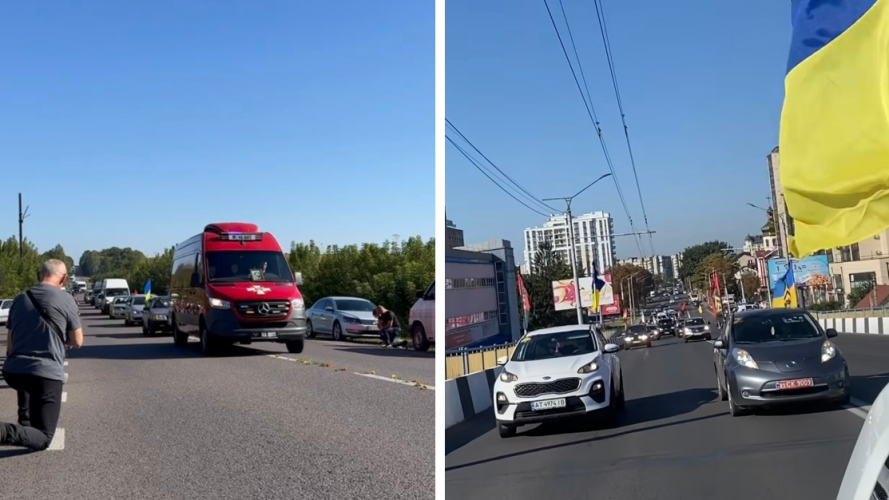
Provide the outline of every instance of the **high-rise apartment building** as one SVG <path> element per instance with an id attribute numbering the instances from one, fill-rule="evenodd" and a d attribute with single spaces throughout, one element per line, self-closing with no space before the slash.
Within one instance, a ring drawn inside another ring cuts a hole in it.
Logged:
<path id="1" fill-rule="evenodd" d="M 629 264 L 637 266 L 647 270 L 654 276 L 661 277 L 665 280 L 671 280 L 675 279 L 677 270 L 673 267 L 673 256 L 667 255 L 656 255 L 652 257 L 634 257 L 620 260 L 619 264 Z"/>
<path id="2" fill-rule="evenodd" d="M 597 262 L 600 271 L 613 265 L 615 261 L 616 249 L 613 220 L 609 213 L 599 211 L 572 217 L 578 270 L 579 274 L 588 276 L 592 271 L 593 262 Z M 569 255 L 570 244 L 566 215 L 552 215 L 542 226 L 524 229 L 524 267 L 532 273 L 534 257 L 541 243 L 550 242 L 554 250 L 562 255 L 566 262 L 570 262 Z"/>

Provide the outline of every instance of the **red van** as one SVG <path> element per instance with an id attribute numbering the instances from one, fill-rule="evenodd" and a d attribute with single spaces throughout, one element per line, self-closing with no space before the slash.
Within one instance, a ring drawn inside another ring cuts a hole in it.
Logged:
<path id="1" fill-rule="evenodd" d="M 203 354 L 213 354 L 225 345 L 264 342 L 284 343 L 291 354 L 303 352 L 306 329 L 306 309 L 298 286 L 302 284 L 301 274 L 291 271 L 284 253 L 275 238 L 269 233 L 260 232 L 258 225 L 246 223 L 214 223 L 206 226 L 203 231 L 176 246 L 170 283 L 171 315 L 174 343 L 180 346 L 186 345 L 190 336 L 199 337 Z"/>

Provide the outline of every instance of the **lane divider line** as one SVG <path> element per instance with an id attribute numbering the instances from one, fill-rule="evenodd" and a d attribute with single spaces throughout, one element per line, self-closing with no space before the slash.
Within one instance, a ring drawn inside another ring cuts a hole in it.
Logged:
<path id="1" fill-rule="evenodd" d="M 52 451 L 57 451 L 64 450 L 65 446 L 65 440 L 66 434 L 64 428 L 57 428 L 52 441 L 47 449 L 47 450 Z"/>
<path id="2" fill-rule="evenodd" d="M 397 378 L 390 378 L 368 373 L 352 372 L 352 374 L 366 377 L 384 381 L 397 383 L 403 385 L 431 390 L 435 390 L 435 387 L 431 385 L 427 385 L 419 382 L 412 382 Z M 299 359 L 276 354 L 268 354 L 265 356 L 272 358 L 279 359 L 295 363 L 300 363 Z"/>
<path id="3" fill-rule="evenodd" d="M 851 397 L 849 405 L 843 406 L 846 410 L 862 418 L 862 419 L 866 419 L 871 407 L 868 403 L 857 398 Z"/>
<path id="4" fill-rule="evenodd" d="M 62 395 L 61 400 L 62 403 L 66 403 L 68 394 L 67 391 L 63 391 Z"/>

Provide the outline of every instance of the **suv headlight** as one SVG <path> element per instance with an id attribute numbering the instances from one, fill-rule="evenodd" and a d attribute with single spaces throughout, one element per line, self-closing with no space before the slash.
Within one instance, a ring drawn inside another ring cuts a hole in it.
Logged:
<path id="1" fill-rule="evenodd" d="M 821 359 L 822 363 L 828 361 L 832 359 L 836 356 L 837 350 L 835 346 L 828 340 L 823 343 L 821 350 Z"/>
<path id="2" fill-rule="evenodd" d="M 579 368 L 577 373 L 581 374 L 585 374 L 592 373 L 597 371 L 599 367 L 597 362 L 594 361 Z"/>
<path id="3" fill-rule="evenodd" d="M 705 325 L 704 328 L 705 331 L 709 331 L 710 329 L 709 325 Z"/>
<path id="4" fill-rule="evenodd" d="M 230 308 L 230 303 L 231 302 L 215 298 L 209 298 L 209 303 L 212 308 L 216 308 L 223 309 Z"/>
<path id="5" fill-rule="evenodd" d="M 519 379 L 518 378 L 517 376 L 509 372 L 508 372 L 504 369 L 501 373 L 499 378 L 503 382 L 515 382 Z"/>
<path id="6" fill-rule="evenodd" d="M 732 354 L 735 360 L 741 365 L 749 368 L 758 369 L 758 365 L 749 353 L 745 350 L 735 348 Z"/>

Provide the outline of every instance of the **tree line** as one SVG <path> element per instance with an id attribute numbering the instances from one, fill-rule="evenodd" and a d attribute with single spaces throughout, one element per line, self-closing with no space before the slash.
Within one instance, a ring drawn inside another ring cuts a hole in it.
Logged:
<path id="1" fill-rule="evenodd" d="M 352 296 L 361 297 L 385 306 L 396 313 L 403 323 L 407 323 L 409 310 L 415 301 L 417 292 L 426 289 L 435 279 L 435 240 L 415 236 L 402 241 L 340 246 L 332 245 L 322 248 L 313 241 L 306 243 L 293 242 L 287 256 L 293 270 L 302 273 L 304 284 L 300 287 L 309 308 L 314 301 L 327 296 Z M 174 253 L 173 247 L 153 256 L 146 256 L 143 252 L 127 247 L 113 247 L 101 250 L 86 250 L 78 261 L 81 275 L 89 278 L 94 283 L 107 278 L 125 278 L 135 292 L 143 293 L 145 285 L 151 279 L 153 294 L 167 294 Z M 33 243 L 25 239 L 23 256 L 20 260 L 18 241 L 16 236 L 0 243 L 0 298 L 14 297 L 37 282 L 37 273 L 42 262 L 50 258 L 57 258 L 69 264 L 69 274 L 75 263 L 60 244 L 41 254 Z"/>
<path id="2" fill-rule="evenodd" d="M 682 255 L 682 263 L 678 271 L 678 275 L 681 280 L 693 289 L 705 291 L 710 290 L 712 272 L 718 275 L 720 290 L 724 293 L 733 294 L 737 297 L 745 297 L 749 300 L 758 300 L 763 299 L 760 295 L 761 284 L 759 276 L 755 273 L 742 270 L 738 260 L 741 255 L 735 252 L 730 245 L 724 241 L 714 240 L 686 247 Z"/>

